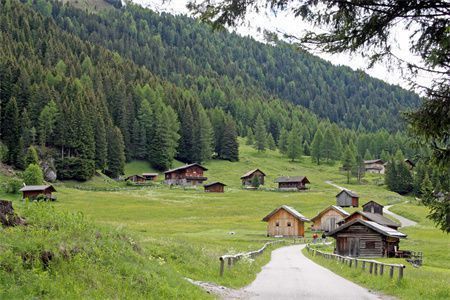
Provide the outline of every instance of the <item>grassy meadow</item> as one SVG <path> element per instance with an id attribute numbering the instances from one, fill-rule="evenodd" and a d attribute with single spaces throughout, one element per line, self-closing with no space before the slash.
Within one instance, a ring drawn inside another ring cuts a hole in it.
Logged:
<path id="1" fill-rule="evenodd" d="M 176 273 L 182 287 L 182 277 L 213 282 L 234 288 L 244 287 L 254 279 L 261 266 L 268 262 L 270 255 L 269 251 L 254 261 L 244 260 L 230 270 L 226 270 L 223 277 L 219 276 L 219 255 L 259 249 L 270 238 L 266 237 L 266 224 L 260 220 L 273 209 L 283 204 L 291 205 L 310 219 L 327 206 L 335 203 L 336 188 L 325 183 L 327 179 L 356 191 L 360 196 L 360 205 L 369 200 L 374 200 L 384 204 L 400 203 L 392 210 L 408 217 L 416 217 L 420 225 L 402 230 L 409 235 L 408 239 L 401 242 L 401 247 L 424 252 L 425 260 L 423 268 L 415 269 L 408 264 L 405 274 L 405 278 L 426 273 L 425 279 L 410 286 L 404 287 L 391 282 L 393 289 L 382 286 L 373 287 L 391 294 L 409 297 L 412 293 L 399 294 L 393 291 L 397 288 L 412 290 L 433 285 L 439 290 L 442 283 L 449 283 L 449 237 L 433 227 L 425 218 L 426 213 L 421 206 L 401 204 L 408 199 L 388 191 L 380 183 L 382 178 L 377 175 L 367 174 L 366 185 L 346 184 L 346 177 L 338 171 L 338 165 L 314 165 L 307 156 L 300 161 L 291 162 L 273 150 L 260 153 L 245 145 L 241 139 L 240 162 L 215 161 L 206 162 L 208 182 L 221 181 L 227 184 L 224 194 L 204 193 L 203 188 L 191 189 L 171 188 L 161 183 L 163 176 L 159 176 L 158 182 L 149 187 L 136 187 L 112 180 L 100 174 L 87 182 L 65 182 L 56 184 L 58 201 L 49 205 L 62 212 L 81 212 L 85 218 L 97 226 L 115 231 L 123 231 L 133 237 L 145 253 L 163 262 L 164 266 Z M 282 175 L 306 175 L 311 182 L 310 190 L 303 192 L 276 192 L 274 179 Z M 257 191 L 242 190 L 240 176 L 253 168 L 259 168 L 267 174 L 265 186 Z M 127 164 L 125 175 L 154 171 L 144 162 L 135 161 Z M 20 212 L 26 212 L 26 205 L 19 201 L 20 197 L 2 193 L 0 197 L 14 200 L 14 206 Z M 311 233 L 307 231 L 305 235 L 310 238 Z"/>

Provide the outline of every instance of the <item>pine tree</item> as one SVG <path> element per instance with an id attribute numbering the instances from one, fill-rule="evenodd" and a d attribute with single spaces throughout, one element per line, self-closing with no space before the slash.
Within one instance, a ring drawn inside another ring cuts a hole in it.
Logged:
<path id="1" fill-rule="evenodd" d="M 54 132 L 58 115 L 58 109 L 55 102 L 52 99 L 42 110 L 39 116 L 39 132 L 40 142 L 42 146 L 45 146 L 46 144 L 51 138 Z"/>
<path id="2" fill-rule="evenodd" d="M 388 153 L 383 149 L 381 152 L 380 157 L 380 159 L 384 161 L 385 162 L 389 161 L 390 157 Z"/>
<path id="3" fill-rule="evenodd" d="M 203 108 L 199 108 L 199 118 L 198 127 L 200 131 L 200 162 L 211 159 L 213 151 L 214 136 L 214 132 L 210 121 L 206 113 Z"/>
<path id="4" fill-rule="evenodd" d="M 191 107 L 188 102 L 185 107 L 184 112 L 180 117 L 181 119 L 181 136 L 178 151 L 178 159 L 184 162 L 189 163 L 194 162 L 193 159 L 194 154 L 193 153 L 194 131 L 194 124 L 192 112 Z"/>
<path id="5" fill-rule="evenodd" d="M 246 145 L 253 145 L 255 143 L 255 139 L 252 128 L 248 127 L 247 130 Z"/>
<path id="6" fill-rule="evenodd" d="M 399 161 L 401 162 L 398 162 L 396 167 L 397 175 L 397 186 L 395 192 L 397 192 L 401 194 L 405 194 L 411 192 L 413 188 L 413 179 L 411 173 L 406 164 L 404 161 Z"/>
<path id="7" fill-rule="evenodd" d="M 227 116 L 224 129 L 222 141 L 222 149 L 221 158 L 226 160 L 233 161 L 239 161 L 239 152 L 238 147 L 239 147 L 237 139 L 237 134 L 235 122 L 231 117 L 232 116 Z"/>
<path id="8" fill-rule="evenodd" d="M 336 140 L 330 128 L 331 127 L 328 127 L 325 132 L 321 146 L 323 153 L 323 155 L 327 162 L 331 162 L 334 161 L 335 157 L 337 157 L 337 147 Z"/>
<path id="9" fill-rule="evenodd" d="M 352 175 L 356 177 L 359 184 L 360 183 L 361 183 L 363 176 L 364 178 L 365 172 L 365 166 L 363 157 L 357 153 L 356 147 L 351 147 L 353 146 L 349 145 L 349 149 L 353 149 L 353 152 L 356 152 L 355 159 L 355 163 L 353 168 L 352 169 Z"/>
<path id="10" fill-rule="evenodd" d="M 98 118 L 96 126 L 94 127 L 95 131 L 95 165 L 97 169 L 103 170 L 106 168 L 107 160 L 108 147 L 107 144 L 107 138 L 105 124 L 102 118 L 100 118 L 102 117 Z"/>
<path id="11" fill-rule="evenodd" d="M 302 143 L 301 138 L 299 134 L 298 126 L 294 126 L 292 130 L 290 131 L 287 142 L 287 156 L 293 161 L 297 158 L 301 158 L 302 152 Z"/>
<path id="12" fill-rule="evenodd" d="M 421 184 L 420 191 L 421 196 L 422 194 L 422 200 L 426 205 L 429 201 L 429 200 L 433 199 L 433 186 L 431 181 L 428 175 L 428 173 L 425 173 L 425 175 Z"/>
<path id="13" fill-rule="evenodd" d="M 349 184 L 350 183 L 351 171 L 354 167 L 355 163 L 355 158 L 352 152 L 349 147 L 347 147 L 343 155 L 342 162 L 342 167 L 345 172 L 346 170 L 347 176 L 347 184 Z"/>
<path id="14" fill-rule="evenodd" d="M 316 165 L 320 165 L 320 160 L 323 156 L 323 150 L 322 146 L 323 142 L 323 137 L 322 133 L 320 129 L 318 129 L 315 134 L 312 142 L 310 148 L 311 155 L 313 160 L 314 161 L 318 164 Z"/>
<path id="15" fill-rule="evenodd" d="M 7 103 L 5 109 L 2 125 L 2 129 L 3 139 L 8 150 L 7 155 L 7 163 L 13 165 L 18 166 L 19 162 L 20 155 L 22 150 L 18 142 L 20 135 L 19 116 L 19 112 L 15 98 L 11 98 Z"/>
<path id="16" fill-rule="evenodd" d="M 385 176 L 385 184 L 387 185 L 388 189 L 392 191 L 396 191 L 397 189 L 397 172 L 396 163 L 394 160 L 390 160 L 386 167 Z"/>
<path id="17" fill-rule="evenodd" d="M 374 159 L 374 158 L 370 152 L 371 151 L 367 148 L 364 155 L 364 160 L 369 160 Z"/>
<path id="18" fill-rule="evenodd" d="M 426 175 L 427 175 L 427 173 L 423 164 L 422 163 L 418 163 L 415 169 L 414 184 L 413 183 L 414 187 L 413 190 L 415 194 L 415 195 L 420 196 L 421 192 L 421 188 Z"/>
<path id="19" fill-rule="evenodd" d="M 278 147 L 280 151 L 280 153 L 285 154 L 287 153 L 287 149 L 288 139 L 289 134 L 285 128 L 282 128 L 280 134 L 278 142 Z"/>
<path id="20" fill-rule="evenodd" d="M 43 177 L 43 173 L 39 165 L 35 164 L 30 164 L 26 169 L 23 174 L 23 179 L 25 184 L 28 185 L 41 185 L 44 181 Z"/>
<path id="21" fill-rule="evenodd" d="M 109 175 L 113 178 L 117 178 L 124 173 L 125 161 L 125 148 L 121 131 L 118 127 L 114 126 L 108 130 L 108 164 L 107 168 Z"/>
<path id="22" fill-rule="evenodd" d="M 39 160 L 36 148 L 33 146 L 29 146 L 27 150 L 26 156 L 25 159 L 25 164 L 27 167 L 31 164 L 35 164 L 37 165 L 39 164 Z"/>
<path id="23" fill-rule="evenodd" d="M 266 139 L 267 143 L 267 147 L 271 150 L 273 151 L 276 150 L 276 146 L 275 141 L 271 133 L 269 132 L 267 135 Z"/>
<path id="24" fill-rule="evenodd" d="M 267 137 L 266 128 L 264 122 L 264 121 L 261 115 L 258 115 L 256 120 L 255 127 L 255 148 L 260 152 L 265 150 L 266 148 L 266 135 Z"/>

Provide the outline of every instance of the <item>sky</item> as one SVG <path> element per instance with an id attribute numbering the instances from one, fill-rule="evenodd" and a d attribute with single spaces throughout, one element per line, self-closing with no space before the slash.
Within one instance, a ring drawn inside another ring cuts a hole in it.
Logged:
<path id="1" fill-rule="evenodd" d="M 274 32 L 284 33 L 296 36 L 299 36 L 307 30 L 314 29 L 307 23 L 295 17 L 287 11 L 275 14 L 269 10 L 264 13 L 249 12 L 244 23 L 236 28 L 230 29 L 240 34 L 245 36 L 249 35 L 258 41 L 265 42 L 263 35 L 264 29 Z M 411 88 L 396 64 L 383 63 L 379 63 L 368 69 L 368 60 L 359 54 L 350 54 L 346 53 L 336 54 L 332 54 L 315 51 L 312 53 L 336 65 L 343 65 L 348 66 L 355 70 L 360 69 L 372 76 L 391 84 L 397 84 L 407 89 Z M 157 11 L 163 11 L 174 14 L 181 14 L 190 15 L 189 10 L 186 8 L 187 0 L 131 0 L 134 2 Z M 393 49 L 394 54 L 407 61 L 416 63 L 420 61 L 420 58 L 413 55 L 409 52 L 409 33 L 399 27 L 395 29 L 391 41 L 394 46 Z M 416 81 L 425 86 L 429 86 L 432 81 L 426 74 L 419 74 Z"/>

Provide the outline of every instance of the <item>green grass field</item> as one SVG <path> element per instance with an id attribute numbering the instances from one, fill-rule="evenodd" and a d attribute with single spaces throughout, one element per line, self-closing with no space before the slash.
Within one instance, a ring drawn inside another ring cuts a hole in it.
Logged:
<path id="1" fill-rule="evenodd" d="M 56 185 L 58 201 L 51 205 L 59 211 L 80 212 L 96 225 L 115 230 L 123 230 L 131 234 L 142 248 L 153 257 L 158 257 L 181 277 L 185 276 L 197 280 L 209 281 L 235 288 L 243 287 L 254 279 L 261 266 L 269 260 L 271 254 L 267 253 L 255 260 L 239 263 L 222 277 L 219 276 L 219 255 L 259 249 L 268 239 L 266 235 L 266 224 L 260 220 L 272 210 L 282 204 L 291 205 L 306 216 L 311 218 L 328 205 L 334 204 L 338 190 L 324 182 L 330 180 L 360 193 L 360 205 L 369 200 L 374 200 L 384 204 L 403 203 L 406 199 L 375 184 L 382 179 L 375 175 L 367 176 L 365 185 L 345 184 L 346 177 L 338 172 L 338 165 L 315 165 L 305 156 L 302 161 L 291 162 L 273 150 L 260 153 L 244 144 L 241 139 L 240 161 L 235 163 L 224 161 L 206 161 L 208 182 L 221 181 L 227 184 L 224 194 L 204 193 L 203 188 L 193 189 L 171 188 L 159 182 L 150 187 L 128 187 L 122 182 L 117 182 L 100 175 L 85 183 L 65 182 Z M 406 207 L 402 204 L 397 207 L 417 216 L 420 226 L 403 230 L 409 235 L 407 240 L 401 242 L 401 247 L 425 252 L 425 267 L 415 270 L 408 265 L 404 277 L 427 273 L 423 280 L 411 286 L 402 286 L 392 283 L 393 287 L 376 286 L 379 290 L 406 298 L 421 287 L 435 286 L 439 291 L 432 295 L 439 295 L 441 286 L 449 282 L 449 237 L 433 227 L 431 223 L 424 219 L 424 208 L 413 205 Z M 273 180 L 280 175 L 306 175 L 311 182 L 310 190 L 303 192 L 276 192 Z M 267 174 L 265 187 L 258 191 L 250 191 L 241 189 L 240 176 L 253 168 L 260 168 Z M 127 165 L 125 174 L 130 174 L 154 171 L 144 162 L 136 161 Z M 0 193 L 0 197 L 14 200 L 15 207 L 21 212 L 25 207 L 18 197 Z M 392 291 L 395 287 L 410 292 L 401 294 Z M 305 236 L 310 237 L 311 233 L 307 231 Z"/>

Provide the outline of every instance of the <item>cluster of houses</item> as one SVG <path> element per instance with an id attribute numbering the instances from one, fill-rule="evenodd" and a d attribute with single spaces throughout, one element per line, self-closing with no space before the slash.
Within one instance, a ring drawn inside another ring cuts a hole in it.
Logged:
<path id="1" fill-rule="evenodd" d="M 169 185 L 188 186 L 198 186 L 203 184 L 203 186 L 206 192 L 224 192 L 224 187 L 227 185 L 218 181 L 205 184 L 208 178 L 203 173 L 209 169 L 197 163 L 193 163 L 169 170 L 164 173 L 164 182 Z M 278 185 L 278 189 L 282 191 L 298 191 L 307 189 L 307 185 L 311 182 L 304 176 L 290 176 L 286 177 L 279 177 L 274 180 Z M 259 169 L 254 169 L 249 171 L 240 177 L 243 187 L 247 189 L 255 189 L 264 184 L 266 174 Z M 134 175 L 128 176 L 125 180 L 134 182 L 136 184 L 144 184 L 149 181 L 154 181 L 159 174 L 153 173 L 145 173 L 141 175 Z"/>
<path id="2" fill-rule="evenodd" d="M 365 172 L 370 173 L 381 174 L 385 174 L 386 167 L 388 163 L 388 162 L 383 161 L 382 159 L 376 159 L 372 160 L 365 160 L 364 163 Z M 414 162 L 409 159 L 405 159 L 404 161 L 410 170 L 412 170 L 415 166 Z"/>
<path id="3" fill-rule="evenodd" d="M 362 211 L 356 211 L 350 214 L 341 207 L 358 207 L 359 198 L 357 194 L 348 190 L 343 190 L 336 195 L 336 205 L 332 205 L 326 208 L 310 219 L 309 219 L 290 206 L 284 205 L 277 208 L 262 219 L 263 221 L 268 222 L 267 229 L 267 235 L 273 237 L 304 237 L 305 227 L 305 222 L 312 222 L 311 230 L 316 232 L 321 230 L 327 236 L 335 238 L 336 242 L 336 254 L 358 257 L 393 257 L 399 249 L 400 238 L 404 238 L 407 236 L 397 230 L 400 225 L 383 215 L 383 206 L 373 201 L 370 201 L 362 205 Z"/>

